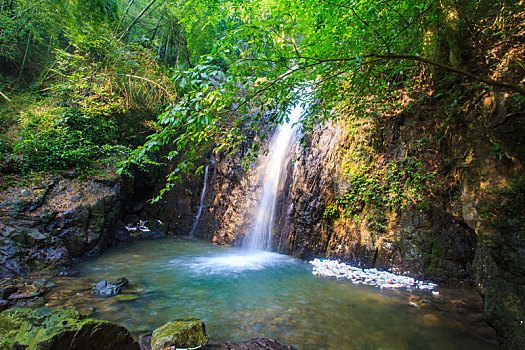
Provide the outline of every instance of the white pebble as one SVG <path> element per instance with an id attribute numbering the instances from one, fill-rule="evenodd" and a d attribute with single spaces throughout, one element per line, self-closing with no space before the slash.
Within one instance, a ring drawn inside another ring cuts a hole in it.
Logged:
<path id="1" fill-rule="evenodd" d="M 422 290 L 433 290 L 437 285 L 433 283 L 416 280 L 410 277 L 399 275 L 386 271 L 380 271 L 375 268 L 367 269 L 362 269 L 334 260 L 322 259 L 315 259 L 309 262 L 313 265 L 313 274 L 321 276 L 349 279 L 353 284 L 364 284 L 379 287 L 382 289 L 389 288 L 416 288 Z M 433 292 L 434 295 L 439 295 L 439 292 Z"/>

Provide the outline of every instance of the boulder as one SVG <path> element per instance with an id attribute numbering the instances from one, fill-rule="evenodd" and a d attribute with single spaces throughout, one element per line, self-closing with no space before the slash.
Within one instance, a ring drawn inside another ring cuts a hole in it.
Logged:
<path id="1" fill-rule="evenodd" d="M 73 260 L 97 254 L 110 245 L 123 241 L 129 240 L 125 233 L 119 239 L 115 238 L 113 229 L 117 220 L 122 214 L 127 199 L 132 193 L 132 187 L 123 185 L 127 182 L 108 168 L 106 173 L 108 180 L 91 177 L 80 179 L 74 174 L 44 174 L 27 183 L 16 178 L 17 185 L 0 189 L 0 278 L 23 275 L 38 270 L 68 267 Z"/>
<path id="2" fill-rule="evenodd" d="M 113 281 L 107 282 L 109 281 L 103 280 L 99 281 L 94 288 L 93 293 L 100 296 L 111 296 L 118 295 L 124 286 L 130 282 L 125 278 L 120 278 Z"/>
<path id="3" fill-rule="evenodd" d="M 4 310 L 0 315 L 0 348 L 6 350 L 24 349 L 28 348 L 32 350 L 87 350 L 91 349 L 110 350 L 140 350 L 140 346 L 132 337 L 127 329 L 123 327 L 110 322 L 86 318 L 81 313 L 71 310 L 52 310 L 43 308 L 37 309 L 17 309 Z"/>
<path id="4" fill-rule="evenodd" d="M 169 348 L 169 347 L 184 348 L 193 348 L 201 346 L 205 346 L 208 342 L 208 336 L 206 335 L 204 322 L 196 318 L 185 318 L 169 322 L 154 331 L 151 338 L 151 346 L 153 350 Z"/>

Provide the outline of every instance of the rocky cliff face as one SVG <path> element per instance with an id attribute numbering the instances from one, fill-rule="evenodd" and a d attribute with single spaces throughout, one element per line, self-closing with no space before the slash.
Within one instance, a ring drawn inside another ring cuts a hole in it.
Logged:
<path id="1" fill-rule="evenodd" d="M 23 274 L 35 270 L 65 267 L 74 259 L 99 253 L 106 247 L 120 240 L 130 239 L 128 233 L 116 224 L 123 213 L 126 200 L 132 190 L 121 178 L 109 172 L 106 176 L 96 176 L 86 179 L 73 178 L 67 174 L 61 175 L 42 175 L 26 185 L 15 185 L 7 188 L 0 193 L 0 276 L 11 276 Z"/>
<path id="2" fill-rule="evenodd" d="M 306 147 L 296 146 L 292 153 L 286 181 L 282 185 L 273 237 L 273 249 L 305 259 L 327 257 L 345 260 L 361 266 L 387 268 L 446 283 L 475 283 L 484 296 L 487 319 L 501 334 L 503 347 L 514 348 L 524 347 L 525 291 L 525 247 L 523 219 L 525 215 L 525 188 L 523 174 L 525 136 L 525 116 L 522 105 L 500 93 L 483 93 L 475 98 L 463 100 L 463 107 L 443 121 L 440 102 L 430 97 L 406 96 L 409 106 L 395 115 L 385 116 L 380 122 L 346 121 L 319 126 L 307 139 Z M 237 165 L 242 154 L 238 153 L 234 159 L 216 161 L 206 202 L 207 207 L 200 228 L 201 236 L 220 244 L 240 245 L 247 231 L 258 191 L 257 166 L 246 172 Z M 367 181 L 372 181 L 377 174 L 388 174 L 377 182 L 391 181 L 405 192 L 390 191 L 385 201 L 395 203 L 392 193 L 407 197 L 404 206 L 374 206 L 373 194 L 367 193 L 372 199 L 350 212 L 350 204 L 337 200 L 351 197 L 357 174 Z M 421 172 L 411 169 L 396 177 L 397 166 L 408 159 L 421 168 Z M 339 216 L 326 216 L 326 209 L 335 203 Z M 394 182 L 413 181 L 411 188 Z M 425 173 L 433 175 L 418 182 L 418 177 Z M 358 169 L 370 168 L 369 176 Z"/>

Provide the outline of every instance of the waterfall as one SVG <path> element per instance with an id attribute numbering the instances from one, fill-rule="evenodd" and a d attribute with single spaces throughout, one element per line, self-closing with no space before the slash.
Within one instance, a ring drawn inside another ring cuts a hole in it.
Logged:
<path id="1" fill-rule="evenodd" d="M 271 250 L 271 241 L 276 205 L 276 200 L 278 196 L 279 184 L 283 175 L 283 171 L 286 167 L 288 162 L 288 154 L 296 134 L 296 128 L 294 125 L 300 118 L 302 111 L 301 106 L 295 106 L 291 111 L 289 117 L 289 122 L 277 127 L 269 143 L 269 152 L 265 159 L 262 167 L 264 172 L 262 179 L 262 194 L 258 201 L 258 205 L 252 220 L 253 224 L 249 230 L 248 236 L 243 240 L 243 247 L 252 250 Z"/>
<path id="2" fill-rule="evenodd" d="M 207 187 L 208 173 L 209 166 L 208 165 L 205 167 L 204 180 L 203 187 L 200 198 L 200 203 L 198 208 L 198 212 L 195 218 L 195 221 L 190 231 L 189 236 L 192 237 L 194 236 L 194 233 L 198 225 L 202 212 L 204 205 L 203 205 Z"/>

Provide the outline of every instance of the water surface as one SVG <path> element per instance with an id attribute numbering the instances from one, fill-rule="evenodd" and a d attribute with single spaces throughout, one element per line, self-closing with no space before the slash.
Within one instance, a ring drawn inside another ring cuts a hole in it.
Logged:
<path id="1" fill-rule="evenodd" d="M 216 247 L 201 241 L 188 239 L 168 238 L 165 239 L 136 241 L 129 245 L 110 250 L 100 257 L 78 264 L 76 275 L 58 281 L 60 293 L 50 295 L 49 306 L 74 307 L 94 311 L 92 316 L 117 322 L 127 327 L 136 335 L 160 326 L 170 320 L 183 317 L 196 317 L 204 320 L 210 341 L 243 340 L 255 337 L 269 337 L 301 349 L 497 349 L 493 332 L 482 319 L 479 297 L 474 293 L 461 290 L 441 289 L 438 298 L 427 292 L 394 291 L 365 286 L 355 286 L 348 282 L 313 276 L 311 264 L 286 256 L 267 252 L 247 256 L 242 250 Z M 126 302 L 91 296 L 91 289 L 98 280 L 126 277 L 131 283 L 125 292 L 138 294 L 138 299 Z"/>

